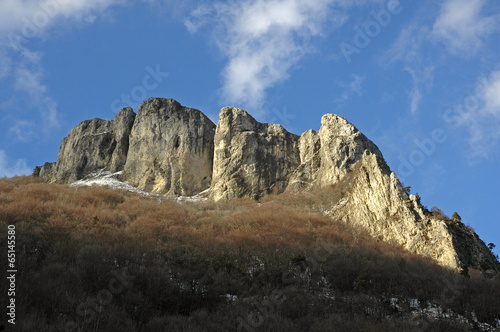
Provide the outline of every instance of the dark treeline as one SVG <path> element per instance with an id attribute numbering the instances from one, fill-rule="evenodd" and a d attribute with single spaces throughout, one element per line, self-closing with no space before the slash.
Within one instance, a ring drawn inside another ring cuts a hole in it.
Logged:
<path id="1" fill-rule="evenodd" d="M 30 176 L 0 180 L 0 230 L 3 238 L 9 224 L 16 227 L 17 278 L 16 283 L 16 326 L 6 326 L 14 331 L 341 331 L 468 331 L 478 328 L 473 319 L 494 325 L 500 317 L 500 281 L 484 279 L 478 271 L 470 270 L 467 277 L 435 265 L 431 260 L 410 254 L 398 247 L 377 241 L 360 230 L 322 215 L 319 207 L 332 201 L 338 187 L 315 192 L 264 197 L 260 202 L 245 199 L 220 202 L 180 203 L 140 197 L 131 193 L 103 188 L 71 188 L 65 185 L 47 184 Z M 467 319 L 472 324 L 438 313 L 432 317 L 416 314 L 415 302 L 424 307 L 431 303 L 444 311 L 449 309 Z M 7 266 L 6 255 L 1 254 L 1 267 Z M 6 294 L 7 283 L 2 282 L 0 292 Z M 2 308 L 8 306 L 2 294 Z M 0 324 L 7 325 L 4 313 Z"/>

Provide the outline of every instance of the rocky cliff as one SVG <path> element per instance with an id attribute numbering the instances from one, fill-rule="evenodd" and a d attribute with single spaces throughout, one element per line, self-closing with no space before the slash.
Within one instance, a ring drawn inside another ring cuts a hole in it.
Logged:
<path id="1" fill-rule="evenodd" d="M 194 195 L 208 188 L 211 183 L 212 175 L 215 125 L 211 120 L 198 110 L 181 106 L 178 102 L 172 99 L 151 98 L 141 104 L 134 122 L 130 135 L 128 156 L 124 169 L 124 178 L 130 184 L 142 190 L 150 192 L 173 195 Z"/>
<path id="2" fill-rule="evenodd" d="M 265 194 L 274 193 L 282 193 L 287 187 L 290 174 L 300 165 L 300 158 L 298 148 L 299 137 L 288 132 L 279 124 L 263 124 L 258 122 L 245 111 L 237 108 L 225 107 L 221 111 L 214 139 L 215 150 L 214 155 L 214 166 L 213 179 L 210 189 L 210 196 L 216 200 L 225 198 L 249 196 L 257 199 Z"/>
<path id="3" fill-rule="evenodd" d="M 135 117 L 135 112 L 129 107 L 123 109 L 116 115 L 114 120 L 108 120 L 96 119 L 83 121 L 70 131 L 68 137 L 64 138 L 62 142 L 56 163 L 47 163 L 40 167 L 35 168 L 34 175 L 38 175 L 52 182 L 66 182 L 70 183 L 80 179 L 88 174 L 104 168 L 114 172 L 122 170 L 127 159 L 127 155 L 129 148 L 129 138 Z"/>
<path id="4" fill-rule="evenodd" d="M 48 163 L 35 169 L 33 174 L 55 182 L 74 182 L 97 170 L 122 171 L 120 179 L 144 191 L 172 195 L 194 195 L 208 189 L 208 197 L 214 200 L 248 196 L 257 199 L 263 195 L 323 187 L 339 191 L 325 213 L 337 219 L 360 226 L 382 240 L 397 243 L 413 252 L 434 258 L 439 264 L 458 270 L 472 267 L 489 274 L 500 273 L 500 264 L 486 246 L 473 231 L 459 222 L 443 218 L 432 217 L 420 204 L 419 198 L 404 191 L 396 175 L 390 170 L 377 146 L 345 119 L 333 114 L 323 115 L 320 131 L 308 130 L 300 136 L 289 133 L 280 125 L 259 123 L 244 110 L 228 107 L 222 108 L 217 126 L 198 110 L 184 107 L 172 99 L 151 98 L 140 105 L 137 115 L 129 108 L 124 109 L 111 121 L 96 119 L 79 123 L 62 142 L 57 163 Z"/>

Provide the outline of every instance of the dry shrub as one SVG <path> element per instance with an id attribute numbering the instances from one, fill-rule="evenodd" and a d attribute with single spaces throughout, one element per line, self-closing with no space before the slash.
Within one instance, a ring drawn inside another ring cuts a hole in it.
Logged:
<path id="1" fill-rule="evenodd" d="M 10 193 L 13 189 L 30 184 L 37 184 L 46 183 L 43 179 L 35 177 L 27 176 L 14 176 L 16 177 L 9 178 L 3 177 L 5 178 L 0 178 L 0 193 L 3 192 Z"/>
<path id="2" fill-rule="evenodd" d="M 181 203 L 144 198 L 127 192 L 95 187 L 73 188 L 64 185 L 46 184 L 29 176 L 0 180 L 0 230 L 4 232 L 8 224 L 16 224 L 18 235 L 18 260 L 24 274 L 18 276 L 21 298 L 31 298 L 29 305 L 19 307 L 19 317 L 30 317 L 25 326 L 37 324 L 48 331 L 50 323 L 56 329 L 72 318 L 83 329 L 96 326 L 96 321 L 87 324 L 75 313 L 83 298 L 92 297 L 107 286 L 115 271 L 126 267 L 134 279 L 133 285 L 114 295 L 112 303 L 104 309 L 99 325 L 105 332 L 119 326 L 121 330 L 138 331 L 140 326 L 158 328 L 167 323 L 182 329 L 233 330 L 243 323 L 238 319 L 258 310 L 274 291 L 286 294 L 286 301 L 275 305 L 272 312 L 265 315 L 262 330 L 275 330 L 286 326 L 288 330 L 304 330 L 313 325 L 318 330 L 328 329 L 333 321 L 346 330 L 368 327 L 410 330 L 416 327 L 397 315 L 386 321 L 392 309 L 376 298 L 398 297 L 404 303 L 414 298 L 433 301 L 448 284 L 465 283 L 465 288 L 447 305 L 458 313 L 474 312 L 486 322 L 500 317 L 500 282 L 483 279 L 477 271 L 470 271 L 470 280 L 438 266 L 428 259 L 410 254 L 401 248 L 374 239 L 362 230 L 324 216 L 321 209 L 331 207 L 348 188 L 348 183 L 341 183 L 334 187 L 266 196 L 259 201 L 244 198 L 217 202 Z M 226 294 L 238 295 L 238 301 L 227 303 Z M 5 295 L 5 283 L 0 283 L 0 292 Z M 357 317 L 361 320 L 355 324 L 347 317 Z M 368 316 L 365 308 L 376 306 Z M 324 298 L 325 289 L 334 296 Z"/>
<path id="3" fill-rule="evenodd" d="M 92 187 L 74 188 L 79 192 L 77 196 L 77 202 L 86 207 L 106 205 L 111 207 L 115 207 L 125 201 L 125 195 L 128 194 L 126 191 L 120 191 L 110 190 L 106 188 L 102 187 L 94 186 L 90 186 Z"/>

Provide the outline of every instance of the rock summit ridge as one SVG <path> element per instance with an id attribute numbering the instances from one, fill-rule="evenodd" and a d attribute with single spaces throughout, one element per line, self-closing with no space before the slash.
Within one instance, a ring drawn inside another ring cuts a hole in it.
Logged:
<path id="1" fill-rule="evenodd" d="M 267 194 L 306 190 L 315 187 L 331 187 L 334 191 L 337 184 L 342 184 L 342 192 L 324 213 L 336 219 L 358 225 L 382 240 L 397 243 L 414 253 L 431 257 L 441 265 L 458 270 L 472 267 L 488 274 L 500 274 L 500 264 L 493 254 L 472 230 L 461 223 L 434 217 L 423 208 L 418 196 L 408 194 L 403 188 L 395 173 L 391 171 L 378 147 L 343 117 L 333 114 L 326 114 L 322 117 L 320 130 L 307 130 L 300 136 L 290 133 L 279 124 L 260 123 L 244 110 L 226 106 L 221 110 L 217 126 L 199 110 L 185 107 L 172 99 L 150 98 L 140 105 L 136 115 L 130 107 L 121 110 L 113 120 L 94 119 L 81 122 L 63 139 L 57 160 L 35 168 L 33 174 L 52 182 L 72 183 L 100 170 L 120 173 L 120 180 L 141 190 L 157 194 L 192 196 L 204 191 L 212 201 L 237 197 L 252 197 L 257 199 Z"/>

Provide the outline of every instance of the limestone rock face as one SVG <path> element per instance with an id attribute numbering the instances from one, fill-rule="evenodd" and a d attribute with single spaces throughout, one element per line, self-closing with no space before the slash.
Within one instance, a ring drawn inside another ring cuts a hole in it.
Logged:
<path id="1" fill-rule="evenodd" d="M 344 118 L 333 114 L 327 114 L 322 117 L 319 138 L 321 143 L 320 156 L 321 162 L 317 173 L 317 181 L 320 186 L 330 185 L 335 183 L 342 179 L 350 169 L 350 166 L 363 159 L 366 154 L 373 154 L 382 159 L 382 154 L 373 142 L 371 141 Z"/>
<path id="2" fill-rule="evenodd" d="M 93 119 L 77 125 L 62 142 L 57 163 L 48 163 L 35 169 L 33 174 L 54 182 L 73 182 L 102 169 L 113 172 L 123 171 L 120 179 L 144 191 L 161 194 L 190 196 L 209 189 L 208 194 L 211 199 L 216 200 L 247 196 L 257 199 L 266 194 L 308 190 L 315 187 L 331 188 L 335 201 L 323 212 L 331 217 L 367 230 L 373 237 L 400 245 L 412 252 L 432 258 L 442 265 L 456 270 L 471 267 L 490 274 L 500 273 L 500 263 L 474 232 L 460 222 L 431 216 L 421 205 L 419 197 L 406 193 L 396 175 L 390 170 L 377 146 L 344 118 L 333 114 L 327 114 L 322 117 L 320 131 L 308 130 L 299 136 L 289 133 L 280 125 L 259 123 L 244 110 L 228 107 L 222 108 L 217 126 L 198 110 L 184 107 L 173 99 L 151 98 L 140 105 L 137 115 L 129 108 L 125 108 L 112 120 Z"/>
<path id="3" fill-rule="evenodd" d="M 448 229 L 447 224 L 443 221 L 425 217 L 421 207 L 414 196 L 410 196 L 405 193 L 395 174 L 391 172 L 379 156 L 365 153 L 357 164 L 353 165 L 346 195 L 328 213 L 333 217 L 357 225 L 371 233 L 376 238 L 401 245 L 410 251 L 425 256 L 432 257 L 442 265 L 455 269 L 467 264 L 461 261 L 453 244 L 452 236 Z"/>
<path id="4" fill-rule="evenodd" d="M 303 188 L 308 184 L 314 184 L 323 187 L 335 184 L 341 180 L 350 171 L 351 167 L 363 158 L 365 152 L 376 155 L 382 159 L 382 154 L 373 142 L 371 141 L 344 118 L 333 114 L 325 114 L 322 118 L 319 132 L 312 130 L 305 131 L 301 136 L 299 142 L 300 159 L 301 163 L 291 176 L 290 188 Z"/>
<path id="5" fill-rule="evenodd" d="M 172 99 L 151 98 L 140 105 L 129 139 L 129 147 L 127 161 L 125 165 L 124 178 L 130 184 L 142 190 L 150 192 L 173 195 L 193 195 L 209 188 L 212 177 L 213 154 L 215 125 L 211 120 L 198 110 L 181 106 L 178 102 Z"/>
<path id="6" fill-rule="evenodd" d="M 300 163 L 294 171 L 290 175 L 290 179 L 286 190 L 296 190 L 298 191 L 306 189 L 316 180 L 321 163 L 320 152 L 321 148 L 320 137 L 317 131 L 311 129 L 306 131 L 300 136 L 298 144 L 298 151 L 300 158 Z"/>
<path id="7" fill-rule="evenodd" d="M 40 177 L 46 179 L 51 179 L 53 176 L 56 169 L 56 162 L 47 162 L 44 165 L 40 166 L 36 166 L 33 172 L 33 176 Z"/>
<path id="8" fill-rule="evenodd" d="M 366 154 L 353 168 L 352 175 L 347 193 L 329 212 L 331 216 L 362 227 L 370 232 L 372 236 L 385 241 L 396 243 L 415 253 L 435 259 L 440 265 L 455 269 L 464 269 L 470 267 L 493 274 L 500 272 L 500 265 L 491 252 L 472 230 L 468 230 L 463 224 L 447 220 L 426 216 L 418 198 L 413 195 L 406 194 L 396 176 L 378 156 Z"/>
<path id="9" fill-rule="evenodd" d="M 40 171 L 39 175 L 50 181 L 63 182 L 73 182 L 82 178 L 89 173 L 95 172 L 101 169 L 105 169 L 115 172 L 123 169 L 124 164 L 127 157 L 128 145 L 128 138 L 134 120 L 135 114 L 131 108 L 124 108 L 116 115 L 114 120 L 108 120 L 96 119 L 84 121 L 71 130 L 67 137 L 63 139 L 58 156 L 57 162 L 54 170 L 50 169 L 44 165 Z"/>
<path id="10" fill-rule="evenodd" d="M 114 172 L 122 170 L 126 162 L 129 148 L 129 138 L 136 115 L 130 107 L 125 108 L 115 117 L 113 125 L 114 135 L 114 141 L 117 142 L 111 158 L 111 163 L 109 167 L 111 172 Z"/>
<path id="11" fill-rule="evenodd" d="M 401 245 L 412 252 L 435 259 L 441 265 L 455 269 L 473 267 L 484 272 L 500 273 L 500 265 L 486 246 L 473 231 L 469 230 L 462 224 L 426 216 L 418 198 L 405 192 L 395 173 L 390 170 L 377 146 L 345 119 L 334 114 L 327 114 L 322 117 L 320 132 L 310 130 L 303 133 L 299 141 L 301 163 L 291 176 L 289 189 L 294 189 L 298 186 L 304 189 L 311 185 L 323 187 L 333 186 L 333 190 L 339 190 L 344 193 L 338 202 L 332 202 L 332 208 L 325 212 L 334 218 L 359 226 L 368 231 L 376 238 Z"/>
<path id="12" fill-rule="evenodd" d="M 258 198 L 265 194 L 282 192 L 287 188 L 289 175 L 300 163 L 300 157 L 298 147 L 299 137 L 288 132 L 281 125 L 273 124 L 263 124 L 258 122 L 245 111 L 237 108 L 225 107 L 221 111 L 214 139 L 214 163 L 213 178 L 210 193 L 211 198 L 215 200 L 247 196 Z"/>

